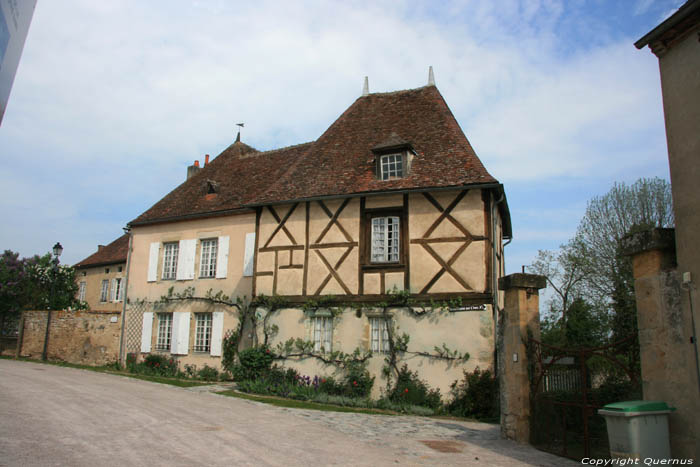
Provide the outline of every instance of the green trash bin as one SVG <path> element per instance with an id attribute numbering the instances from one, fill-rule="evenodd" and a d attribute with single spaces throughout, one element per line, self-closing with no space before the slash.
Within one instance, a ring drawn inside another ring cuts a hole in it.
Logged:
<path id="1" fill-rule="evenodd" d="M 606 420 L 611 458 L 653 459 L 671 459 L 670 451 L 668 425 L 668 414 L 676 409 L 668 406 L 664 401 L 641 401 L 628 401 L 609 404 L 598 410 L 599 414 L 604 416 Z"/>

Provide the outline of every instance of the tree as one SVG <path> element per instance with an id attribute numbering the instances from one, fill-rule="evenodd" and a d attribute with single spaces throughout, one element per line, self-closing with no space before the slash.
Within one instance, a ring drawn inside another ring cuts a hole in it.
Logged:
<path id="1" fill-rule="evenodd" d="M 75 271 L 72 267 L 61 265 L 48 253 L 43 256 L 19 259 L 19 254 L 6 249 L 0 258 L 0 334 L 9 334 L 15 331 L 22 310 L 35 309 L 50 309 L 54 310 L 70 308 L 84 308 L 84 304 L 77 300 L 76 295 L 78 287 L 75 280 Z"/>

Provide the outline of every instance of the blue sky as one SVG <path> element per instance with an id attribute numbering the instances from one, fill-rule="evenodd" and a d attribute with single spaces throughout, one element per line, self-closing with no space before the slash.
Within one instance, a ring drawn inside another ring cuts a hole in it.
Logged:
<path id="1" fill-rule="evenodd" d="M 66 0 L 38 2 L 0 133 L 0 210 L 3 214 L 0 248 L 18 251 L 24 256 L 47 252 L 57 240 L 65 246 L 63 261 L 73 264 L 120 235 L 124 226 L 184 180 L 187 165 L 207 154 L 216 155 L 236 139 L 236 122 L 245 122 L 243 141 L 262 150 L 314 140 L 361 94 L 363 76 L 368 75 L 371 93 L 418 87 L 426 84 L 428 66 L 433 65 L 437 85 L 486 168 L 505 185 L 513 221 L 514 241 L 505 249 L 508 273 L 530 263 L 539 249 L 553 249 L 572 236 L 590 198 L 605 193 L 615 181 L 632 182 L 640 177 L 669 177 L 657 59 L 647 50 L 638 51 L 632 44 L 681 5 L 681 0 L 457 1 L 236 2 L 226 1 L 119 1 Z"/>

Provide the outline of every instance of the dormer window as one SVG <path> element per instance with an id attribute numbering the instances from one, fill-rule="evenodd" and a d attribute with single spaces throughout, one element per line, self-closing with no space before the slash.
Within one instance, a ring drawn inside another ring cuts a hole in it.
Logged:
<path id="1" fill-rule="evenodd" d="M 404 165 L 403 161 L 404 157 L 403 154 L 396 153 L 394 154 L 389 154 L 380 156 L 379 165 L 380 163 L 380 180 L 389 180 L 404 177 Z"/>

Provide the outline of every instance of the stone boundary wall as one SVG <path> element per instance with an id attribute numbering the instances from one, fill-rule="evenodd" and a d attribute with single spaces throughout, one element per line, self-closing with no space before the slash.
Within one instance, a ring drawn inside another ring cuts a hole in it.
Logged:
<path id="1" fill-rule="evenodd" d="M 82 310 L 78 311 L 52 311 L 48 343 L 47 358 L 51 360 L 59 360 L 74 363 L 93 365 L 102 365 L 114 362 L 118 359 L 119 340 L 121 323 L 119 318 L 121 313 L 100 311 Z M 33 358 L 41 358 L 44 344 L 48 311 L 27 311 L 23 312 L 24 322 L 24 329 L 20 352 L 21 356 Z"/>

